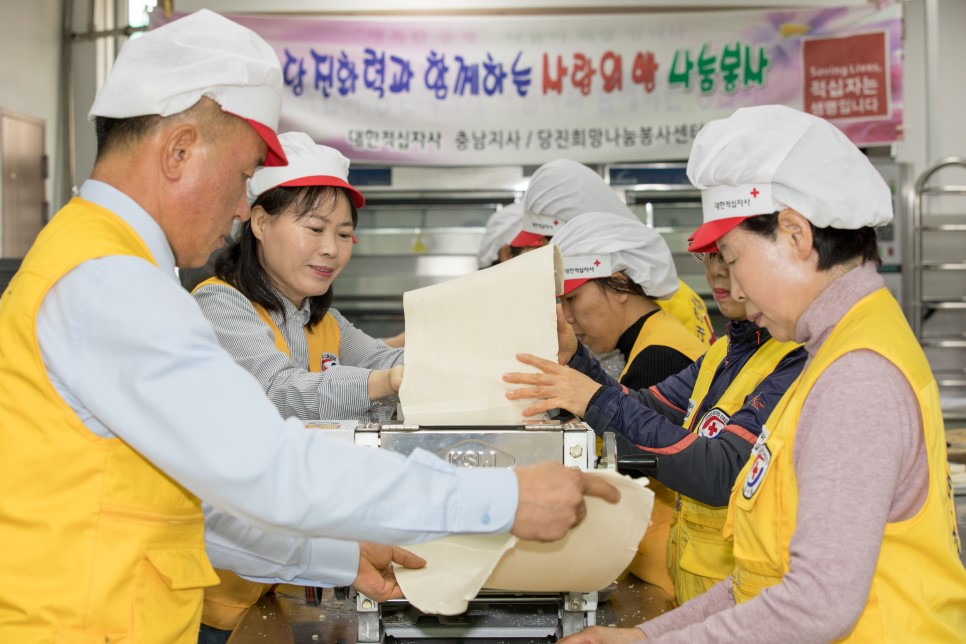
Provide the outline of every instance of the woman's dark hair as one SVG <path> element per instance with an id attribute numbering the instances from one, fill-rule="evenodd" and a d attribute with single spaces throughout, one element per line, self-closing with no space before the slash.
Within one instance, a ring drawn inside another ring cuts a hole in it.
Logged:
<path id="1" fill-rule="evenodd" d="M 846 264 L 859 258 L 862 262 L 875 262 L 878 267 L 882 263 L 878 248 L 876 230 L 868 226 L 852 230 L 832 228 L 818 228 L 809 222 L 813 237 L 813 247 L 818 255 L 817 270 L 824 271 L 841 264 Z M 778 220 L 777 212 L 770 215 L 760 215 L 747 218 L 740 225 L 741 229 L 775 240 Z"/>
<path id="2" fill-rule="evenodd" d="M 253 233 L 250 220 L 244 223 L 237 238 L 227 245 L 215 260 L 214 269 L 216 276 L 233 285 L 251 301 L 261 305 L 270 311 L 284 312 L 283 303 L 273 289 L 269 278 L 258 257 L 258 242 Z M 347 189 L 333 186 L 306 186 L 302 187 L 278 187 L 265 192 L 257 198 L 252 207 L 261 206 L 270 216 L 275 217 L 287 212 L 301 219 L 320 207 L 335 208 L 342 199 L 350 205 L 353 227 L 358 223 L 358 211 Z M 332 287 L 326 293 L 309 298 L 310 317 L 305 327 L 310 327 L 322 319 L 330 306 L 334 296 Z"/>
<path id="3" fill-rule="evenodd" d="M 602 290 L 610 290 L 618 294 L 623 293 L 645 297 L 651 297 L 646 294 L 641 286 L 634 282 L 623 273 L 618 273 L 625 279 L 612 275 L 606 278 L 595 279 L 591 280 Z"/>

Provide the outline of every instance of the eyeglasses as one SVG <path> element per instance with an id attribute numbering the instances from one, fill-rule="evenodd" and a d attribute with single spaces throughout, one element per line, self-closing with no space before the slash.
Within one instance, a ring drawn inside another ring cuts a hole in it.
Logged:
<path id="1" fill-rule="evenodd" d="M 704 253 L 692 252 L 690 254 L 692 258 L 696 262 L 701 265 L 705 265 L 710 262 L 714 260 L 718 257 L 718 253 L 714 252 L 710 253 Z"/>

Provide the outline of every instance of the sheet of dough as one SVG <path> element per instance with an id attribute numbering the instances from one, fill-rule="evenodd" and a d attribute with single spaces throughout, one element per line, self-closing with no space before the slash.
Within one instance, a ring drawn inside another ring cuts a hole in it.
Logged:
<path id="1" fill-rule="evenodd" d="M 406 347 L 405 370 L 400 392 L 400 404 L 406 423 L 425 425 L 499 425 L 520 424 L 529 401 L 509 401 L 504 395 L 509 387 L 502 381 L 502 374 L 512 371 L 534 371 L 514 358 L 517 353 L 528 353 L 556 361 L 557 348 L 555 298 L 562 289 L 562 262 L 556 246 L 548 245 L 498 265 L 447 282 L 404 293 Z"/>
<path id="2" fill-rule="evenodd" d="M 653 505 L 653 492 L 645 487 L 647 479 L 634 479 L 609 471 L 593 472 L 605 477 L 621 490 L 621 500 L 615 505 L 593 497 L 586 497 L 587 515 L 584 521 L 561 540 L 550 543 L 520 541 L 510 535 L 464 535 L 449 537 L 406 547 L 428 561 L 425 568 L 412 570 L 398 567 L 394 568 L 397 580 L 408 601 L 425 613 L 452 615 L 465 612 L 469 601 L 483 588 L 527 592 L 592 592 L 604 588 L 617 578 L 630 562 L 646 529 Z"/>

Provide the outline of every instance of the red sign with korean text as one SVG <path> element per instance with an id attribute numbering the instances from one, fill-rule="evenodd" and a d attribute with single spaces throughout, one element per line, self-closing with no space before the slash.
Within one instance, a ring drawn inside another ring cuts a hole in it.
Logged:
<path id="1" fill-rule="evenodd" d="M 885 31 L 846 36 L 804 39 L 802 48 L 804 79 L 804 102 L 805 110 L 817 116 L 830 119 L 869 118 L 889 118 L 891 114 L 887 55 L 887 41 Z"/>

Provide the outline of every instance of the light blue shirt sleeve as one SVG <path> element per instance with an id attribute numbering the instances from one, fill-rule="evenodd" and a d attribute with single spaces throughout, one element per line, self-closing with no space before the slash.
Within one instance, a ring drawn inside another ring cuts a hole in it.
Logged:
<path id="1" fill-rule="evenodd" d="M 331 441 L 304 429 L 299 419 L 283 420 L 252 376 L 236 364 L 222 348 L 193 298 L 177 283 L 170 250 L 155 223 L 129 199 L 130 204 L 110 204 L 112 210 L 127 219 L 149 245 L 160 266 L 129 256 L 112 256 L 86 261 L 58 281 L 45 298 L 38 314 L 38 339 L 46 368 L 56 389 L 94 434 L 118 437 L 200 498 L 254 526 L 268 530 L 283 529 L 297 535 L 406 544 L 456 533 L 497 533 L 511 529 L 519 497 L 516 478 L 512 471 L 457 468 L 420 449 L 407 457 L 384 450 L 375 450 Z"/>
<path id="2" fill-rule="evenodd" d="M 357 542 L 322 538 L 310 539 L 261 530 L 244 523 L 205 503 L 206 550 L 213 565 L 217 568 L 230 570 L 246 578 L 268 583 L 286 583 L 315 586 L 348 586 L 354 582 L 358 572 L 360 550 Z"/>

